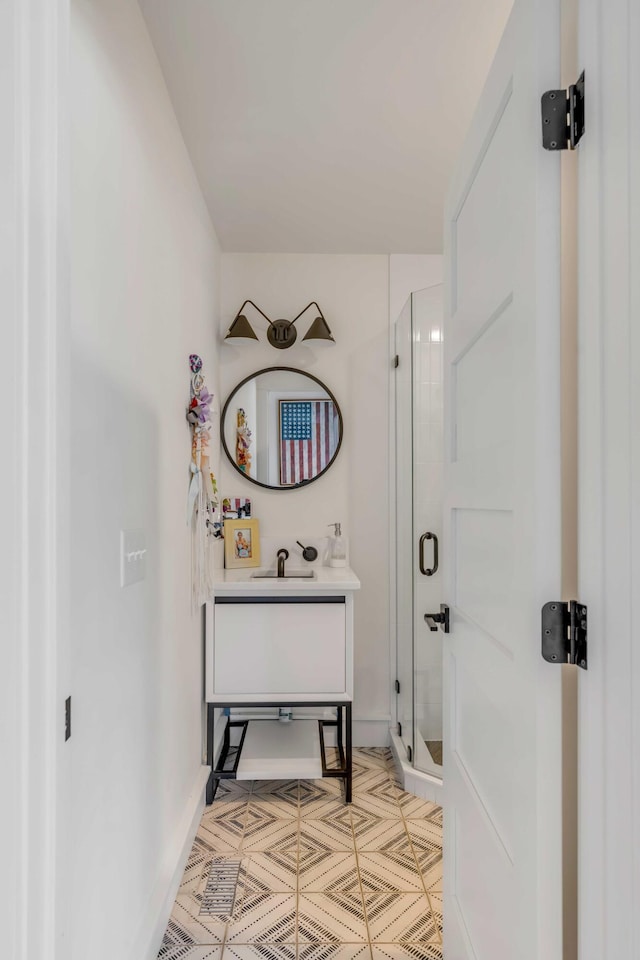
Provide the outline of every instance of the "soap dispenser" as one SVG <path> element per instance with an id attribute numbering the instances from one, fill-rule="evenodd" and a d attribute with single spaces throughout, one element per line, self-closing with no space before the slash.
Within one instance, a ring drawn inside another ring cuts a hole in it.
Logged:
<path id="1" fill-rule="evenodd" d="M 334 535 L 329 538 L 329 567 L 346 567 L 346 549 L 345 542 L 342 536 L 341 525 L 338 521 L 328 525 L 334 527 Z"/>

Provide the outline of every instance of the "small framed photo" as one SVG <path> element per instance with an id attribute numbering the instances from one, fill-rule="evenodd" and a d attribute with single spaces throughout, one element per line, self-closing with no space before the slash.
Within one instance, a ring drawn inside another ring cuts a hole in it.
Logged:
<path id="1" fill-rule="evenodd" d="M 234 519 L 225 519 L 224 528 L 225 556 L 225 566 L 229 569 L 260 566 L 260 546 L 259 523 L 258 519 L 248 519 L 244 518 Z"/>

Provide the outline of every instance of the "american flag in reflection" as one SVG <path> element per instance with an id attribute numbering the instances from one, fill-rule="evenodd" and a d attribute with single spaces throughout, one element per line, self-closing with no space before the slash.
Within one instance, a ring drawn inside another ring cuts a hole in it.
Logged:
<path id="1" fill-rule="evenodd" d="M 322 471 L 328 465 L 336 450 L 339 432 L 339 426 L 337 408 L 332 400 L 280 400 L 280 481 L 282 485 L 293 485 L 312 478 Z"/>

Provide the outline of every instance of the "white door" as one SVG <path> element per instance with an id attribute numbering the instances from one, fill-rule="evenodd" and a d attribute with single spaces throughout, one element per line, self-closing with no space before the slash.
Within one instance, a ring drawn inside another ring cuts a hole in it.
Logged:
<path id="1" fill-rule="evenodd" d="M 542 661 L 540 650 L 540 611 L 543 603 L 560 597 L 560 436 L 559 155 L 545 152 L 541 146 L 540 97 L 545 89 L 559 87 L 559 3 L 555 0 L 516 0 L 454 174 L 445 212 L 446 287 L 445 328 L 445 412 L 444 597 L 451 610 L 451 633 L 445 637 L 444 882 L 445 960 L 562 960 L 561 815 L 561 669 Z"/>

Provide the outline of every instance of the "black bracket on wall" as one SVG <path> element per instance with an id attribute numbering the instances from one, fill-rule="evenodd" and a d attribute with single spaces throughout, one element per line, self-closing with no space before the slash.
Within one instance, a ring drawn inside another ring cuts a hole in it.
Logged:
<path id="1" fill-rule="evenodd" d="M 587 670 L 587 607 L 575 601 L 566 602 L 554 601 L 544 605 L 542 609 L 542 656 L 547 662 L 573 664 Z"/>
<path id="2" fill-rule="evenodd" d="M 583 71 L 575 84 L 570 85 L 568 89 L 550 90 L 543 94 L 541 100 L 542 142 L 545 149 L 552 151 L 575 149 L 584 134 L 585 126 L 585 75 Z"/>

